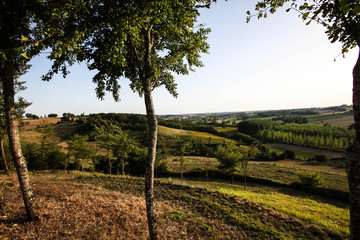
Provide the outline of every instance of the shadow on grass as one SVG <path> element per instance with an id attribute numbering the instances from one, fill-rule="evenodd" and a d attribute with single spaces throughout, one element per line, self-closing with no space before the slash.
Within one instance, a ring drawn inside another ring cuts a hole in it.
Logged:
<path id="1" fill-rule="evenodd" d="M 294 197 L 298 197 L 311 199 L 319 202 L 328 204 L 333 205 L 340 208 L 345 208 L 349 207 L 349 202 L 330 198 L 317 195 L 306 192 L 289 187 L 281 186 L 274 186 L 262 185 L 255 183 L 248 182 L 246 186 L 246 190 L 244 190 L 244 181 L 235 181 L 232 185 L 230 180 L 218 179 L 213 179 L 212 177 L 208 183 L 205 178 L 188 178 L 184 182 L 186 185 L 186 182 L 191 185 L 194 181 L 197 185 L 214 190 L 218 187 L 223 187 L 236 190 L 253 192 L 257 193 L 270 194 L 275 192 Z"/>

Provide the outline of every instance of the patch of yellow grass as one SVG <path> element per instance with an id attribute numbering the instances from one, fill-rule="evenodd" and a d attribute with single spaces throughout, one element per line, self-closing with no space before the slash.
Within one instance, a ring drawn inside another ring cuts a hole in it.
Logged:
<path id="1" fill-rule="evenodd" d="M 171 128 L 163 126 L 158 126 L 158 131 L 159 135 L 174 136 L 185 136 L 194 137 L 200 139 L 202 143 L 207 143 L 211 142 L 211 144 L 218 143 L 222 143 L 232 141 L 234 140 L 232 140 L 212 134 L 204 132 L 200 132 L 187 130 L 183 130 Z"/>
<path id="2" fill-rule="evenodd" d="M 324 203 L 308 198 L 301 198 L 275 192 L 271 194 L 267 192 L 262 193 L 258 192 L 244 191 L 221 187 L 220 186 L 217 190 L 222 193 L 228 194 L 243 198 L 247 200 L 255 202 L 274 209 L 277 211 L 285 213 L 307 222 L 314 223 L 340 232 L 346 235 L 349 235 L 349 222 L 350 216 L 349 209 L 345 208 L 341 208 L 330 204 Z"/>
<path id="3" fill-rule="evenodd" d="M 323 173 L 337 174 L 336 175 L 346 176 L 346 173 L 345 168 L 327 165 L 314 163 L 305 161 L 297 160 L 278 160 L 270 163 L 280 167 L 292 168 L 293 169 L 311 171 L 315 171 Z M 253 161 L 252 164 L 269 164 L 269 161 Z"/>
<path id="4" fill-rule="evenodd" d="M 232 132 L 237 131 L 237 128 L 235 127 L 224 127 L 226 128 L 220 127 L 215 127 L 215 131 L 216 130 L 219 132 Z"/>

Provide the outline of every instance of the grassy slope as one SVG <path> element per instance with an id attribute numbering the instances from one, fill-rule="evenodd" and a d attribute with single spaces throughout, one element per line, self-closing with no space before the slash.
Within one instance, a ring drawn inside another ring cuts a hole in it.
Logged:
<path id="1" fill-rule="evenodd" d="M 211 142 L 212 144 L 217 143 L 224 143 L 224 141 L 232 141 L 232 140 L 218 136 L 208 133 L 204 132 L 200 132 L 187 130 L 183 130 L 171 128 L 163 126 L 158 126 L 158 129 L 159 135 L 163 135 L 174 136 L 174 135 L 181 136 L 187 136 L 194 137 L 200 139 L 204 143 L 209 143 L 209 138 L 211 138 Z"/>
<path id="2" fill-rule="evenodd" d="M 76 124 L 74 123 L 67 123 L 57 124 L 60 120 L 60 118 L 41 118 L 39 119 L 25 119 L 23 120 L 25 124 L 23 128 L 20 131 L 20 135 L 21 141 L 27 142 L 40 143 L 41 133 L 37 132 L 36 130 L 37 126 L 44 124 L 53 124 L 55 127 L 56 136 L 62 141 L 68 136 L 76 130 Z M 63 147 L 67 145 L 64 141 L 58 144 Z"/>
<path id="3" fill-rule="evenodd" d="M 343 167 L 327 165 L 311 161 L 297 161 L 286 160 L 282 161 L 268 161 L 264 162 L 258 161 L 250 161 L 247 170 L 247 176 L 257 179 L 269 180 L 276 183 L 285 184 L 290 184 L 298 180 L 297 173 L 299 170 L 304 171 L 313 171 L 320 172 L 324 181 L 320 186 L 321 188 L 339 191 L 346 193 L 348 190 L 348 184 L 346 175 Z M 200 169 L 205 170 L 205 164 L 208 163 L 208 170 L 217 170 L 218 162 L 215 158 L 211 158 L 190 156 L 185 156 L 185 165 L 184 172 L 193 171 L 191 170 Z M 168 166 L 171 171 L 180 172 L 180 164 L 176 157 L 174 157 L 168 160 Z M 236 173 L 241 176 L 243 175 L 243 170 L 239 167 Z M 212 177 L 211 173 L 209 177 Z"/>
<path id="4" fill-rule="evenodd" d="M 0 184 L 7 209 L 1 210 L 0 227 L 0 235 L 4 239 L 22 239 L 26 238 L 45 239 L 145 239 L 147 236 L 144 199 L 143 194 L 144 182 L 142 178 L 121 177 L 80 173 L 72 174 L 64 172 L 32 174 L 32 179 L 37 199 L 37 209 L 40 214 L 40 221 L 36 223 L 25 223 L 20 195 L 4 175 L 0 175 Z M 230 191 L 225 194 L 218 192 L 231 186 L 222 184 L 219 191 L 210 190 L 182 184 L 176 184 L 163 180 L 156 182 L 156 195 L 159 211 L 159 231 L 163 239 L 343 239 L 348 236 L 346 223 L 347 217 L 342 207 L 330 207 L 329 211 L 336 213 L 328 216 L 332 222 L 338 222 L 337 227 L 330 224 L 324 224 L 320 221 L 299 216 L 290 212 L 286 212 L 271 205 L 272 200 L 267 204 L 260 203 L 256 196 L 254 201 L 245 199 Z M 315 210 L 318 214 L 318 218 L 328 218 L 322 215 L 329 206 L 320 202 Z M 307 204 L 303 197 L 292 196 L 292 200 Z M 239 188 L 232 191 L 244 192 Z M 285 208 L 292 208 L 291 204 Z"/>

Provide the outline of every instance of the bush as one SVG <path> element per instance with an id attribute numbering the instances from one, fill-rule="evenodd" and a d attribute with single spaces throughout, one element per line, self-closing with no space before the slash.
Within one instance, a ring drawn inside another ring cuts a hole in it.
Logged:
<path id="1" fill-rule="evenodd" d="M 288 159 L 295 160 L 295 155 L 294 151 L 290 150 L 284 150 L 286 151 L 282 154 L 281 154 L 280 158 L 283 159 Z"/>
<path id="2" fill-rule="evenodd" d="M 329 159 L 329 157 L 324 155 L 315 155 L 314 160 L 317 162 L 323 163 L 327 163 Z"/>
<path id="3" fill-rule="evenodd" d="M 298 179 L 294 184 L 299 186 L 303 188 L 303 189 L 310 190 L 310 191 L 316 189 L 320 184 L 324 182 L 324 180 L 320 173 L 316 172 L 306 171 L 298 171 L 297 174 Z"/>

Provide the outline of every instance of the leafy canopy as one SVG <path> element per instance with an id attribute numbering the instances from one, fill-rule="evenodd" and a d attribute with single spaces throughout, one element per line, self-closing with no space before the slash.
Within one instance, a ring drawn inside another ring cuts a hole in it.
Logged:
<path id="1" fill-rule="evenodd" d="M 13 61 L 16 71 L 25 64 L 42 51 L 50 47 L 53 56 L 60 57 L 64 54 L 77 48 L 77 43 L 85 36 L 84 32 L 87 25 L 83 24 L 84 18 L 78 18 L 78 16 L 84 16 L 87 12 L 90 0 L 63 0 L 59 1 L 51 0 L 5 0 L 0 2 L 0 67 L 7 61 Z M 0 71 L 0 78 L 4 73 Z"/>
<path id="2" fill-rule="evenodd" d="M 98 71 L 92 81 L 97 84 L 96 93 L 99 98 L 103 98 L 106 90 L 112 92 L 114 99 L 119 100 L 120 85 L 117 79 L 124 77 L 130 80 L 132 90 L 142 95 L 145 81 L 153 89 L 162 85 L 174 96 L 177 96 L 175 80 L 175 74 L 187 74 L 196 67 L 201 67 L 200 54 L 208 51 L 209 46 L 206 42 L 207 36 L 210 30 L 196 24 L 197 17 L 199 16 L 198 7 L 207 5 L 209 1 L 199 0 L 170 0 L 158 1 L 154 0 L 144 1 L 117 1 L 95 0 L 89 10 L 88 20 L 91 24 L 91 30 L 87 38 L 79 47 L 79 51 L 73 51 L 73 55 L 61 58 L 52 55 L 51 58 L 55 60 L 52 70 L 43 79 L 48 80 L 55 73 L 62 69 L 66 69 L 67 65 L 73 63 L 68 59 L 75 59 L 79 61 L 87 61 L 89 69 Z"/>

